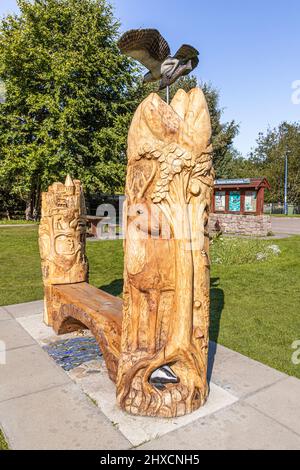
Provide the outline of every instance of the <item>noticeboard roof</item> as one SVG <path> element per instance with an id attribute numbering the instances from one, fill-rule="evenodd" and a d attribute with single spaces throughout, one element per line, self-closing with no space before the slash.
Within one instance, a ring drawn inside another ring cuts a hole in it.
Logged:
<path id="1" fill-rule="evenodd" d="M 217 179 L 215 182 L 215 188 L 235 188 L 237 189 L 241 187 L 246 188 L 253 188 L 258 189 L 262 187 L 269 189 L 270 189 L 270 185 L 266 178 L 245 178 L 243 179 Z"/>

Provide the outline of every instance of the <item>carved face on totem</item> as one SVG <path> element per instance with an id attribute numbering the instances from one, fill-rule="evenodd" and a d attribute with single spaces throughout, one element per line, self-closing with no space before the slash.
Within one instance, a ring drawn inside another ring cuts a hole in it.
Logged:
<path id="1" fill-rule="evenodd" d="M 49 188 L 49 192 L 43 194 L 43 198 L 42 217 L 39 232 L 39 244 L 41 257 L 44 282 L 53 284 L 58 283 L 63 283 L 67 277 L 68 282 L 77 282 L 84 281 L 86 277 L 87 267 L 87 262 L 85 256 L 85 243 L 86 223 L 84 211 L 84 203 L 79 182 L 66 181 L 69 185 L 56 184 Z"/>

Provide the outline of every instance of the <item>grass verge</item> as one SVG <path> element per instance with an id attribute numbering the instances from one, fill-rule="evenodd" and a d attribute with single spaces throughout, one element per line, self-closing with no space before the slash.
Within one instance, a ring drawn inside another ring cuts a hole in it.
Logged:
<path id="1" fill-rule="evenodd" d="M 0 431 L 0 451 L 3 450 L 8 450 L 8 445 L 1 430 Z"/>
<path id="2" fill-rule="evenodd" d="M 37 222 L 22 220 L 15 220 L 1 219 L 0 221 L 0 225 L 36 225 L 37 223 Z"/>

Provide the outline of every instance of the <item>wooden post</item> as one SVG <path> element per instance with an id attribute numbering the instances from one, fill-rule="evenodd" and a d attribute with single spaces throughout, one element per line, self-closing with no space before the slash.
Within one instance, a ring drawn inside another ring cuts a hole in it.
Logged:
<path id="1" fill-rule="evenodd" d="M 128 140 L 128 167 L 126 184 L 125 229 L 124 299 L 121 352 L 117 380 L 117 397 L 119 405 L 125 410 L 136 415 L 174 417 L 190 413 L 204 404 L 208 396 L 207 369 L 210 276 L 209 271 L 209 239 L 207 229 L 209 210 L 213 193 L 214 173 L 212 166 L 211 125 L 207 104 L 203 92 L 198 87 L 187 93 L 180 89 L 169 106 L 156 94 L 151 94 L 137 109 L 130 128 Z"/>
<path id="2" fill-rule="evenodd" d="M 259 215 L 263 215 L 264 213 L 264 198 L 265 186 L 264 188 L 263 186 L 259 188 L 257 192 L 257 209 L 256 214 Z"/>
<path id="3" fill-rule="evenodd" d="M 53 326 L 53 314 L 56 308 L 52 285 L 80 283 L 88 280 L 88 264 L 85 252 L 86 234 L 86 214 L 84 197 L 80 181 L 76 180 L 72 181 L 71 177 L 68 175 L 64 184 L 60 183 L 55 183 L 49 187 L 48 192 L 42 193 L 42 216 L 39 229 L 39 245 L 41 258 L 43 279 L 45 295 L 44 320 L 48 326 Z"/>

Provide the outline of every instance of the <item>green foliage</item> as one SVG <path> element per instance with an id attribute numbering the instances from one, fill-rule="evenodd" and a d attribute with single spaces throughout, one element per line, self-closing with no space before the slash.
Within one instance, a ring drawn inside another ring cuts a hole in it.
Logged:
<path id="1" fill-rule="evenodd" d="M 294 204 L 300 204 L 300 123 L 292 123 L 284 122 L 277 128 L 269 129 L 266 134 L 260 134 L 257 142 L 257 146 L 250 160 L 252 167 L 257 168 L 259 172 L 268 178 L 271 186 L 271 190 L 268 196 L 269 200 L 273 202 L 284 201 L 284 195 L 285 156 L 288 156 L 289 169 L 288 178 L 288 202 Z"/>
<path id="2" fill-rule="evenodd" d="M 223 110 L 219 105 L 219 92 L 211 84 L 207 83 L 199 84 L 196 77 L 190 74 L 189 76 L 183 77 L 170 87 L 170 98 L 172 99 L 177 91 L 181 88 L 187 92 L 193 88 L 199 86 L 202 88 L 207 101 L 211 119 L 212 129 L 212 140 L 214 151 L 214 166 L 217 177 L 226 177 L 226 172 L 228 164 L 233 159 L 233 141 L 239 131 L 239 126 L 234 121 L 223 123 L 221 122 Z"/>
<path id="3" fill-rule="evenodd" d="M 287 154 L 289 163 L 288 182 L 288 202 L 292 204 L 300 204 L 300 123 L 297 122 L 293 123 L 284 122 L 277 127 L 279 128 L 269 129 L 265 134 L 260 133 L 257 141 L 257 145 L 254 151 L 249 158 L 244 158 L 236 152 L 231 159 L 227 168 L 226 177 L 235 177 L 239 178 L 248 177 L 266 177 L 271 185 L 271 190 L 266 192 L 266 202 L 284 202 L 284 196 L 285 157 Z"/>
<path id="4" fill-rule="evenodd" d="M 211 84 L 204 84 L 202 88 L 206 97 L 210 114 L 212 126 L 212 140 L 214 151 L 214 166 L 217 178 L 223 177 L 226 170 L 226 166 L 231 158 L 233 147 L 233 140 L 238 135 L 239 127 L 234 121 L 223 123 L 221 121 L 223 111 L 219 106 L 219 92 L 213 88 Z"/>
<path id="5" fill-rule="evenodd" d="M 119 25 L 114 19 L 111 6 L 104 0 L 19 0 L 18 4 L 21 12 L 19 16 L 11 15 L 4 19 L 0 26 L 0 76 L 6 86 L 6 101 L 0 105 L 0 155 L 1 161 L 0 184 L 9 182 L 9 193 L 14 197 L 18 197 L 30 204 L 29 211 L 39 206 L 40 192 L 55 180 L 63 180 L 67 172 L 82 180 L 87 191 L 112 192 L 122 189 L 124 178 L 125 146 L 126 132 L 136 103 L 134 97 L 136 70 L 131 61 L 119 53 L 116 43 Z"/>
<path id="6" fill-rule="evenodd" d="M 234 157 L 233 140 L 238 135 L 239 127 L 234 121 L 223 123 L 221 121 L 223 111 L 219 104 L 219 92 L 211 84 L 205 83 L 202 84 L 198 82 L 197 77 L 193 75 L 188 75 L 181 78 L 171 85 L 170 90 L 170 102 L 178 90 L 182 89 L 187 92 L 196 87 L 200 86 L 205 94 L 210 114 L 212 127 L 212 141 L 214 149 L 214 166 L 217 177 L 227 177 L 226 171 L 231 162 Z M 157 92 L 158 86 L 157 84 L 149 84 L 142 86 L 140 81 L 140 85 L 137 91 L 140 101 L 146 97 L 151 92 Z M 166 99 L 166 90 L 158 92 L 162 99 Z"/>
<path id="7" fill-rule="evenodd" d="M 0 103 L 4 103 L 6 98 L 6 88 L 4 83 L 0 79 Z"/>
<path id="8" fill-rule="evenodd" d="M 0 431 L 0 450 L 8 450 L 8 445 L 1 430 Z"/>
<path id="9" fill-rule="evenodd" d="M 19 205 L 21 200 L 27 203 L 27 218 L 37 213 L 40 203 L 40 192 L 55 180 L 63 180 L 67 172 L 83 181 L 86 192 L 118 192 L 123 190 L 125 177 L 126 147 L 127 132 L 133 112 L 139 103 L 150 91 L 150 87 L 142 87 L 139 70 L 131 60 L 120 54 L 116 45 L 119 24 L 114 18 L 110 5 L 104 0 L 19 0 L 20 16 L 11 15 L 4 19 L 0 26 L 0 77 L 5 85 L 6 99 L 0 106 L 0 157 L 1 161 L 0 180 L 1 188 L 0 201 L 4 210 L 14 210 L 12 202 Z M 204 90 L 207 96 L 212 118 L 216 163 L 221 162 L 230 146 L 237 129 L 234 123 L 220 124 L 221 111 L 218 107 L 218 93 L 206 84 Z M 181 86 L 188 90 L 197 84 L 195 77 L 186 77 L 173 86 L 172 93 Z"/>
<path id="10" fill-rule="evenodd" d="M 230 266 L 265 262 L 270 261 L 280 255 L 280 251 L 278 246 L 264 240 L 254 239 L 248 239 L 225 237 L 215 237 L 211 242 L 211 260 L 213 264 L 232 265 Z"/>
<path id="11" fill-rule="evenodd" d="M 26 218 L 37 216 L 40 204 L 40 193 L 56 180 L 63 181 L 67 173 L 82 180 L 86 193 L 111 193 L 124 191 L 127 133 L 133 113 L 140 101 L 158 85 L 142 86 L 139 66 L 119 52 L 116 42 L 118 36 L 119 24 L 114 18 L 112 8 L 106 0 L 18 0 L 21 15 L 10 15 L 2 20 L 0 27 L 0 63 L 1 97 L 5 95 L 0 104 L 0 187 L 0 208 L 8 213 L 26 205 Z M 218 176 L 222 176 L 222 166 L 228 155 L 238 128 L 234 122 L 221 124 L 222 111 L 218 104 L 218 92 L 205 83 L 203 88 L 207 98 L 212 120 L 215 164 Z M 187 90 L 197 85 L 197 79 L 192 76 L 183 78 L 170 89 L 172 96 L 180 86 Z"/>
<path id="12" fill-rule="evenodd" d="M 231 147 L 228 152 L 225 159 L 223 160 L 222 177 L 225 178 L 243 178 L 254 177 L 261 176 L 259 172 L 253 164 L 251 160 L 243 157 L 235 148 Z"/>

